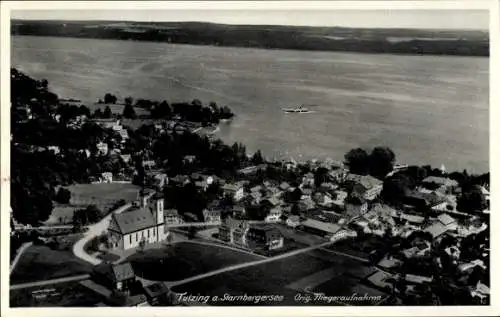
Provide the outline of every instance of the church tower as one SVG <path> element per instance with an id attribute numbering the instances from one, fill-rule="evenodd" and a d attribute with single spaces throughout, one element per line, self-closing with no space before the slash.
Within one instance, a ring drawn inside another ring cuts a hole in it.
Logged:
<path id="1" fill-rule="evenodd" d="M 164 199 L 162 195 L 157 195 L 155 198 L 155 213 L 156 230 L 157 230 L 156 234 L 158 241 L 162 241 L 166 239 L 166 235 L 164 219 Z"/>

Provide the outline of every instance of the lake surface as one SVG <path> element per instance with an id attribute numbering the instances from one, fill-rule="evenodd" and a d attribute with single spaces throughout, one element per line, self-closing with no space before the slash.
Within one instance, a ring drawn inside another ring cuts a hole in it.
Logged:
<path id="1" fill-rule="evenodd" d="M 227 105 L 238 115 L 231 124 L 221 126 L 218 136 L 226 142 L 243 142 L 249 151 L 262 150 L 267 157 L 304 159 L 330 157 L 339 161 L 350 148 L 361 147 L 388 146 L 393 149 L 399 162 L 411 164 L 430 164 L 438 168 L 443 163 L 449 171 L 466 169 L 476 173 L 489 171 L 489 59 L 472 57 L 411 56 L 234 48 L 123 41 L 21 36 L 14 36 L 12 40 L 12 65 L 39 79 L 44 78 L 48 80 L 52 91 L 65 98 L 71 97 L 94 103 L 108 91 L 122 97 L 165 99 L 170 102 L 199 99 L 206 103 L 214 101 L 221 105 Z M 313 114 L 284 114 L 282 107 L 293 107 L 300 104 L 313 104 Z"/>

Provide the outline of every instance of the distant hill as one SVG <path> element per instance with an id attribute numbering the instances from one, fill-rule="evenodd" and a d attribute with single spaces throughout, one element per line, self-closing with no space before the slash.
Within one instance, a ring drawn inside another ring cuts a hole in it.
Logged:
<path id="1" fill-rule="evenodd" d="M 420 54 L 476 56 L 489 56 L 489 33 L 484 31 L 466 30 L 395 29 L 369 29 L 333 27 L 282 26 L 266 25 L 232 25 L 197 22 L 135 22 L 113 21 L 51 21 L 11 20 L 11 35 L 55 36 L 103 39 L 113 39 L 162 42 L 185 44 L 225 46 L 324 51 L 341 51 L 373 53 Z"/>

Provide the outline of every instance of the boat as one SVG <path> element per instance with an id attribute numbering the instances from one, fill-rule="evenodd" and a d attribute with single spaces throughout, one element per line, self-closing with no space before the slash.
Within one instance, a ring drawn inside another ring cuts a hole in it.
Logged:
<path id="1" fill-rule="evenodd" d="M 295 108 L 283 108 L 283 111 L 287 113 L 310 113 L 311 111 L 307 108 L 302 105 L 299 106 Z"/>

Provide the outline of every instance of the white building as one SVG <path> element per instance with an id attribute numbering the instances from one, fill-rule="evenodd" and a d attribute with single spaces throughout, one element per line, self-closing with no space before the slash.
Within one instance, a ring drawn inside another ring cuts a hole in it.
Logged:
<path id="1" fill-rule="evenodd" d="M 109 236 L 109 240 L 113 248 L 123 250 L 134 248 L 140 246 L 142 240 L 147 244 L 166 240 L 168 230 L 165 225 L 164 212 L 164 202 L 163 198 L 155 198 L 153 207 L 148 208 L 141 203 L 142 208 L 131 211 L 118 214 L 113 214 L 111 220 L 108 230 Z"/>

